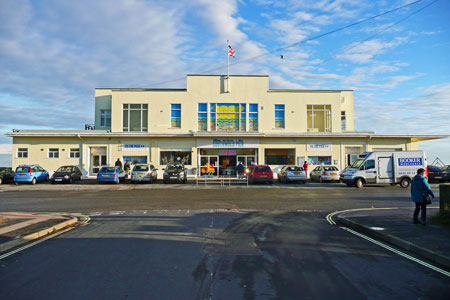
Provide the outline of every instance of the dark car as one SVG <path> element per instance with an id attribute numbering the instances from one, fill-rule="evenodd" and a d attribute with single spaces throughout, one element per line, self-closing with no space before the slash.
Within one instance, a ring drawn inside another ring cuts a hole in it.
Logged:
<path id="1" fill-rule="evenodd" d="M 446 175 L 446 172 L 444 171 L 439 167 L 431 165 L 430 164 L 427 168 L 428 180 L 430 182 L 443 182 Z"/>
<path id="2" fill-rule="evenodd" d="M 76 166 L 61 166 L 54 172 L 51 178 L 51 183 L 53 184 L 58 182 L 65 183 L 71 183 L 74 181 L 81 181 L 82 179 L 82 173 L 78 167 Z"/>
<path id="3" fill-rule="evenodd" d="M 12 168 L 4 167 L 0 167 L 0 184 L 5 183 L 9 183 L 14 181 L 14 176 L 15 174 Z"/>
<path id="4" fill-rule="evenodd" d="M 273 182 L 273 173 L 271 169 L 268 165 L 255 165 L 257 166 L 252 166 L 247 176 L 248 176 L 248 181 L 251 185 L 252 184 L 256 182 L 262 182 L 270 184 L 274 183 Z"/>
<path id="5" fill-rule="evenodd" d="M 171 182 L 176 182 L 185 184 L 187 181 L 187 172 L 183 164 L 179 163 L 172 163 L 165 166 L 167 167 L 162 170 L 164 170 L 163 177 L 163 181 L 165 184 Z"/>
<path id="6" fill-rule="evenodd" d="M 443 167 L 442 166 L 442 170 L 446 173 L 444 176 L 443 180 L 446 181 L 450 181 L 450 165 L 447 165 Z"/>

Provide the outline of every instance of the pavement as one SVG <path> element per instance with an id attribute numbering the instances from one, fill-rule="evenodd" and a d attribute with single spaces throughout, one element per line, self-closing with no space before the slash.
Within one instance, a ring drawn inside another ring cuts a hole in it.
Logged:
<path id="1" fill-rule="evenodd" d="M 421 224 L 414 224 L 412 221 L 413 207 L 410 208 L 402 208 L 370 209 L 348 210 L 337 215 L 338 225 L 343 225 L 361 233 L 365 234 L 377 240 L 383 241 L 408 252 L 442 266 L 450 270 L 450 228 L 433 223 L 432 216 L 439 212 L 439 207 L 427 207 L 427 222 L 425 226 Z"/>
<path id="2" fill-rule="evenodd" d="M 0 212 L 0 253 L 18 247 L 31 241 L 56 232 L 67 227 L 75 225 L 78 221 L 78 217 L 69 215 L 50 213 L 48 214 L 42 213 L 10 212 Z"/>

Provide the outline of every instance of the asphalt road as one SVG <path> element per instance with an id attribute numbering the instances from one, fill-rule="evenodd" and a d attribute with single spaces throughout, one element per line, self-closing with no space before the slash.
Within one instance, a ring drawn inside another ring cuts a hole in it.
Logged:
<path id="1" fill-rule="evenodd" d="M 272 211 L 243 213 L 233 212 L 183 211 L 141 211 L 132 213 L 122 212 L 105 213 L 93 217 L 91 224 L 42 243 L 0 261 L 0 295 L 1 299 L 271 299 L 448 299 L 450 281 L 445 276 L 410 261 L 328 224 L 325 220 L 326 213 Z"/>

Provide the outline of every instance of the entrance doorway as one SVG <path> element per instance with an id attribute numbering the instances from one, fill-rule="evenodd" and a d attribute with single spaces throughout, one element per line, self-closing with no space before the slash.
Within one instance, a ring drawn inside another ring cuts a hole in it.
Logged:
<path id="1" fill-rule="evenodd" d="M 230 148 L 222 148 L 218 149 L 214 148 L 207 148 L 205 149 L 199 149 L 198 164 L 198 175 L 201 176 L 205 175 L 224 176 L 231 176 L 236 175 L 236 167 L 238 162 L 242 161 L 245 167 L 249 166 L 257 162 L 257 149 L 249 148 L 242 148 L 238 149 Z"/>
<path id="2" fill-rule="evenodd" d="M 199 167 L 200 176 L 207 175 L 212 175 L 217 176 L 219 167 L 218 166 L 219 156 L 213 155 L 200 155 L 200 169 Z"/>
<path id="3" fill-rule="evenodd" d="M 106 147 L 91 147 L 90 150 L 90 174 L 95 175 L 99 172 L 100 168 L 107 165 Z"/>

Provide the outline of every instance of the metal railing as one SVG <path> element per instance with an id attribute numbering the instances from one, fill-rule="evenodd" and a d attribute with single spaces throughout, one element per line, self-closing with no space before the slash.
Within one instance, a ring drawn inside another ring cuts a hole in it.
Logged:
<path id="1" fill-rule="evenodd" d="M 239 178 L 235 176 L 225 175 L 220 175 L 222 176 L 206 177 L 197 177 L 196 180 L 196 185 L 198 186 L 219 185 L 222 187 L 226 186 L 239 185 L 244 185 L 248 186 L 249 184 L 247 176 L 243 177 L 244 178 Z"/>

